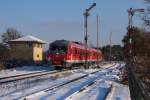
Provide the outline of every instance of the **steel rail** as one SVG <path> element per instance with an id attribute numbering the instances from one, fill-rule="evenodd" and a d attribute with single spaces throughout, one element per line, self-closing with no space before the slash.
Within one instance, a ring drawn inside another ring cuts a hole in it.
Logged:
<path id="1" fill-rule="evenodd" d="M 47 75 L 50 74 L 55 74 L 56 73 L 65 71 L 66 70 L 61 70 L 59 71 L 48 71 L 33 73 L 25 74 L 13 76 L 5 77 L 0 79 L 0 85 L 6 83 L 17 81 L 25 79 L 30 78 L 41 76 Z"/>
<path id="2" fill-rule="evenodd" d="M 76 81 L 84 78 L 88 76 L 89 74 L 85 74 L 87 75 L 84 75 L 74 79 L 68 81 L 60 84 L 58 85 L 51 86 L 45 89 L 40 90 L 33 93 L 27 95 L 23 97 L 18 98 L 16 99 L 26 100 L 27 98 L 28 97 L 35 94 L 43 91 L 46 92 L 51 91 L 55 89 L 57 89 L 68 84 Z M 97 71 L 92 73 L 94 74 L 95 73 L 99 71 Z M 90 75 L 91 74 L 92 74 L 91 72 Z"/>
<path id="3" fill-rule="evenodd" d="M 31 74 L 35 74 L 44 72 L 48 72 L 46 71 L 37 71 L 39 72 L 34 72 L 22 74 L 15 75 L 3 77 L 0 77 L 0 80 L 11 78 L 15 77 L 28 75 Z"/>
<path id="4" fill-rule="evenodd" d="M 57 89 L 70 83 L 77 81 L 86 77 L 91 74 L 97 73 L 98 72 L 102 70 L 101 68 L 100 70 L 98 70 L 94 72 L 92 72 L 82 76 L 76 78 L 65 82 L 58 85 L 51 86 L 45 89 L 42 89 L 38 91 L 28 94 L 22 97 L 17 98 L 17 99 L 26 100 L 27 98 L 28 97 L 35 94 L 43 91 L 46 92 L 51 91 L 55 89 Z M 114 66 L 116 65 L 112 65 L 111 67 L 108 68 L 111 68 L 113 66 Z M 88 84 L 90 85 L 91 84 L 92 86 L 92 83 Z M 106 69 L 108 69 L 107 67 Z"/>
<path id="5" fill-rule="evenodd" d="M 89 83 L 83 87 L 79 90 L 74 93 L 66 98 L 65 99 L 65 100 L 69 100 L 74 96 L 82 92 L 88 88 L 89 87 L 93 85 L 97 82 L 97 79 Z"/>

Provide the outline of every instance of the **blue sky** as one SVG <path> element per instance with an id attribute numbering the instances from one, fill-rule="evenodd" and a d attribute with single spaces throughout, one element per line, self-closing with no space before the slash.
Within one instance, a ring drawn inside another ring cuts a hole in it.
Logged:
<path id="1" fill-rule="evenodd" d="M 89 38 L 88 40 L 89 44 L 95 45 L 96 43 L 96 16 L 98 13 L 99 17 L 99 22 L 100 46 L 105 45 L 109 43 L 109 33 L 112 32 L 112 43 L 115 44 L 121 44 L 121 41 L 126 32 L 127 23 L 128 23 L 127 11 L 130 7 L 137 8 L 142 8 L 146 6 L 146 4 L 141 0 L 0 0 L 0 36 L 8 27 L 12 27 L 22 32 L 23 35 L 32 35 L 48 42 L 48 43 L 58 39 L 64 39 L 78 41 L 82 41 L 83 43 L 84 35 L 84 19 L 83 14 L 84 10 L 90 6 L 93 2 L 97 3 L 96 7 L 90 12 L 91 14 L 89 18 L 88 19 L 88 32 Z"/>

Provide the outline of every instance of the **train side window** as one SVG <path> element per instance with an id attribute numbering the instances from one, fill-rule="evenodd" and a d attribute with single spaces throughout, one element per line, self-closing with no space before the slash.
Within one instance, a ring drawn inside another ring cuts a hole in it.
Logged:
<path id="1" fill-rule="evenodd" d="M 82 51 L 81 51 L 79 53 L 82 57 Z"/>
<path id="2" fill-rule="evenodd" d="M 84 52 L 82 50 L 81 53 L 82 57 L 84 54 Z"/>
<path id="3" fill-rule="evenodd" d="M 72 53 L 72 49 L 70 49 L 68 53 L 72 54 L 70 53 Z"/>
<path id="4" fill-rule="evenodd" d="M 71 55 L 73 53 L 73 49 L 71 47 L 70 52 L 71 50 Z"/>
<path id="5" fill-rule="evenodd" d="M 98 56 L 96 54 L 95 52 L 95 56 Z"/>
<path id="6" fill-rule="evenodd" d="M 90 52 L 90 56 L 92 56 L 92 52 Z"/>
<path id="7" fill-rule="evenodd" d="M 76 54 L 78 54 L 78 49 L 76 49 Z"/>
<path id="8" fill-rule="evenodd" d="M 70 48 L 70 54 L 72 54 L 72 48 Z"/>
<path id="9" fill-rule="evenodd" d="M 78 54 L 77 48 L 75 48 L 75 54 Z"/>
<path id="10" fill-rule="evenodd" d="M 80 55 L 82 55 L 82 51 L 80 51 Z"/>
<path id="11" fill-rule="evenodd" d="M 74 48 L 72 48 L 71 51 L 72 54 L 74 54 Z"/>
<path id="12" fill-rule="evenodd" d="M 77 54 L 79 54 L 79 50 L 77 48 Z"/>
<path id="13" fill-rule="evenodd" d="M 74 54 L 76 54 L 76 48 L 74 48 Z"/>
<path id="14" fill-rule="evenodd" d="M 76 48 L 74 48 L 74 54 L 76 54 Z"/>

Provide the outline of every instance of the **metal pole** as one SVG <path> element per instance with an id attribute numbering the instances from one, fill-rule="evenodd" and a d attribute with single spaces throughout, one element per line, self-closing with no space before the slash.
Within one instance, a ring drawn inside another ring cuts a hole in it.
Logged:
<path id="1" fill-rule="evenodd" d="M 88 54 L 87 49 L 88 46 L 87 45 L 88 38 L 87 33 L 87 19 L 90 14 L 89 13 L 89 12 L 92 8 L 96 6 L 96 3 L 94 3 L 87 9 L 86 10 L 84 14 L 85 22 L 85 43 L 86 47 L 85 45 L 86 50 L 85 61 L 85 68 L 88 68 L 87 58 Z"/>
<path id="2" fill-rule="evenodd" d="M 97 17 L 97 52 L 99 49 L 99 23 L 98 14 Z M 98 59 L 99 56 L 97 54 L 97 67 L 99 67 L 99 57 Z"/>
<path id="3" fill-rule="evenodd" d="M 128 44 L 129 42 L 128 47 L 128 51 L 129 49 L 128 55 L 129 59 L 128 59 L 131 64 L 132 54 L 132 40 L 131 33 L 132 35 L 131 31 L 133 27 L 132 26 L 133 23 L 132 18 L 134 14 L 134 12 L 132 8 L 131 7 L 128 11 L 128 21 L 129 19 L 128 26 L 128 34 L 127 35 L 129 36 L 129 40 Z"/>
<path id="4" fill-rule="evenodd" d="M 85 67 L 87 68 L 88 67 L 87 62 L 87 39 L 88 41 L 87 32 L 87 19 L 89 15 L 87 11 L 84 15 L 85 15 L 85 41 L 86 49 L 85 62 Z"/>
<path id="5" fill-rule="evenodd" d="M 111 42 L 112 32 L 110 32 L 110 38 L 109 36 L 110 43 L 110 47 L 109 58 L 111 64 Z"/>
<path id="6" fill-rule="evenodd" d="M 131 28 L 132 26 L 132 22 L 133 24 L 132 19 L 134 12 L 133 12 L 131 7 L 128 11 L 128 28 Z"/>

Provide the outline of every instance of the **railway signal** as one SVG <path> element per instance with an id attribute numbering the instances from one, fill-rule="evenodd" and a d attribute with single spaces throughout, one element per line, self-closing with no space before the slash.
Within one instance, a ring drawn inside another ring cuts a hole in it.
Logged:
<path id="1" fill-rule="evenodd" d="M 140 13 L 145 11 L 144 10 L 143 8 L 141 9 L 134 9 L 130 8 L 127 12 L 128 12 L 128 34 L 126 34 L 130 37 L 129 38 L 128 44 L 129 42 L 128 47 L 129 52 L 128 50 L 129 61 L 131 61 L 132 53 L 132 34 L 134 33 L 132 29 L 133 25 L 133 23 L 132 19 L 135 13 L 140 12 Z"/>
<path id="2" fill-rule="evenodd" d="M 128 28 L 131 28 L 133 23 L 132 20 L 133 17 L 136 12 L 144 12 L 144 11 L 143 7 L 142 9 L 134 9 L 130 8 L 127 12 L 128 12 Z"/>
<path id="3" fill-rule="evenodd" d="M 90 13 L 89 13 L 91 9 L 95 7 L 96 5 L 96 3 L 94 3 L 88 8 L 87 8 L 83 14 L 85 19 L 85 26 L 84 24 L 85 28 L 85 40 L 86 50 L 86 54 L 85 63 L 85 67 L 88 68 L 87 61 L 87 42 L 88 38 L 87 33 L 87 19 L 89 15 L 90 17 Z"/>
<path id="4" fill-rule="evenodd" d="M 128 32 L 127 34 L 129 38 L 127 46 L 128 50 L 127 61 L 128 59 L 127 63 L 128 69 L 128 74 L 129 86 L 131 99 L 136 100 L 149 100 L 149 96 L 147 91 L 145 91 L 143 86 L 141 85 L 142 81 L 141 83 L 139 79 L 141 79 L 141 78 L 137 76 L 139 75 L 136 75 L 136 73 L 138 69 L 138 64 L 135 64 L 134 66 L 134 58 L 133 45 L 134 45 L 132 40 L 133 38 L 133 34 L 136 34 L 134 30 L 135 30 L 133 26 L 132 27 L 133 22 L 132 21 L 132 17 L 133 17 L 135 13 L 139 12 L 140 13 L 144 13 L 149 10 L 143 9 L 134 9 L 130 8 L 128 11 L 128 19 L 129 17 L 128 21 L 129 19 L 128 26 Z M 146 0 L 148 1 L 150 0 Z M 138 49 L 137 47 L 136 49 Z"/>

